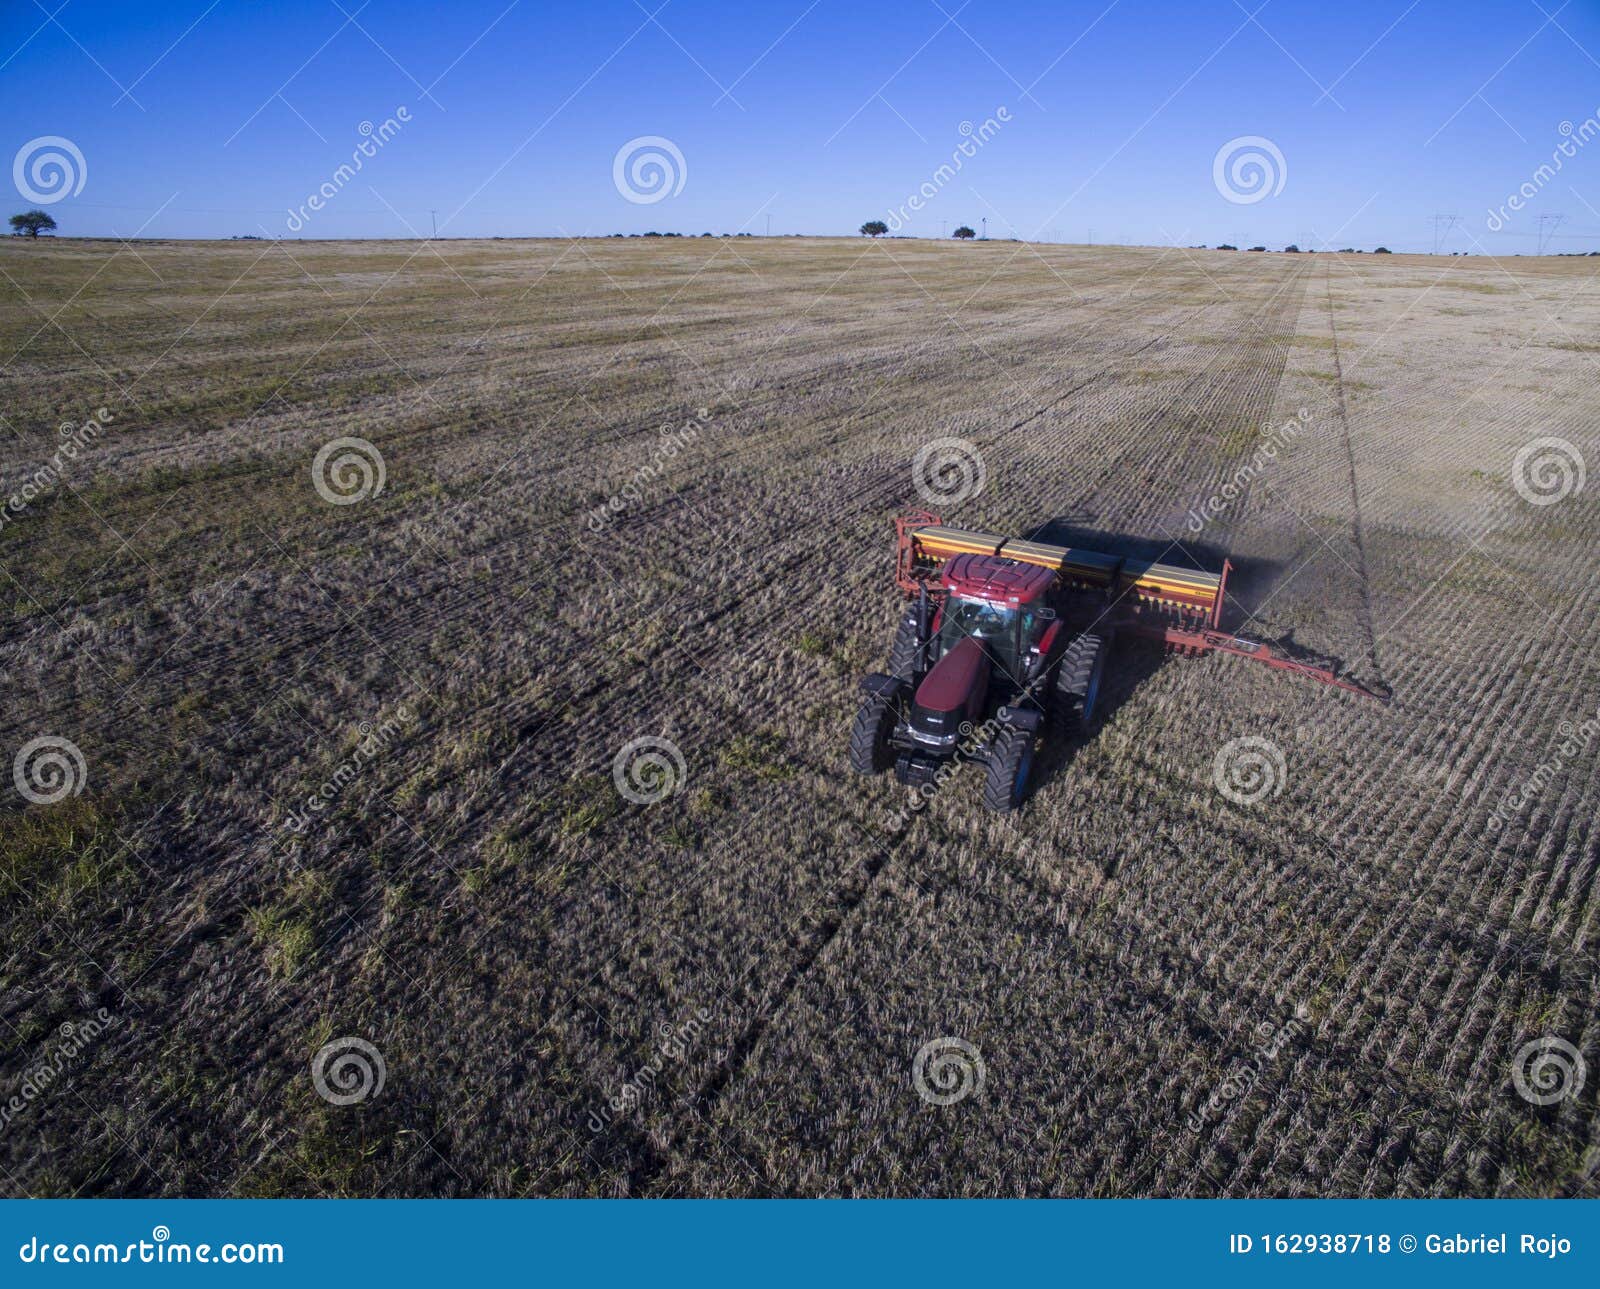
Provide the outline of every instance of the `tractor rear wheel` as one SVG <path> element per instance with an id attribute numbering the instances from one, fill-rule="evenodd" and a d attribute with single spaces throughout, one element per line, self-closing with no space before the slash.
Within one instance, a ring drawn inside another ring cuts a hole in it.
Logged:
<path id="1" fill-rule="evenodd" d="M 1004 725 L 991 746 L 982 803 L 986 809 L 999 813 L 1010 813 L 1020 806 L 1026 794 L 1031 769 L 1034 738 L 1031 732 Z"/>
<path id="2" fill-rule="evenodd" d="M 890 700 L 880 695 L 871 695 L 856 715 L 849 746 L 849 757 L 851 768 L 861 775 L 876 775 L 889 769 L 894 761 L 894 752 L 888 741 L 896 720 L 896 711 Z"/>
<path id="3" fill-rule="evenodd" d="M 917 639 L 918 617 L 917 607 L 913 605 L 902 618 L 897 629 L 890 656 L 889 673 L 899 680 L 910 683 L 915 677 L 918 660 L 918 643 Z"/>
<path id="4" fill-rule="evenodd" d="M 1076 737 L 1085 733 L 1093 720 L 1106 658 L 1105 640 L 1097 634 L 1083 633 L 1071 642 L 1064 652 L 1058 667 L 1052 699 L 1052 711 L 1057 728 L 1065 737 Z"/>

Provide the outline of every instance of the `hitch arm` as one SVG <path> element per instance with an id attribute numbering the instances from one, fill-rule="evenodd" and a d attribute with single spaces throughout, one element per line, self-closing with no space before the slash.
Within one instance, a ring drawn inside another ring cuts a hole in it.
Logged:
<path id="1" fill-rule="evenodd" d="M 1139 634 L 1159 640 L 1173 647 L 1198 653 L 1219 652 L 1257 662 L 1388 704 L 1392 701 L 1392 695 L 1374 690 L 1339 674 L 1331 667 L 1290 657 L 1272 645 L 1208 628 L 1194 630 L 1137 623 L 1131 629 Z"/>

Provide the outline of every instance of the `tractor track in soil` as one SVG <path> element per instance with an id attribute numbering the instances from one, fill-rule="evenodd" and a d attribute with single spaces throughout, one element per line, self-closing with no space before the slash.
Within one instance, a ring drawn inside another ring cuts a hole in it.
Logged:
<path id="1" fill-rule="evenodd" d="M 1369 658 L 1377 685 L 1384 690 L 1389 689 L 1378 654 L 1378 644 L 1356 457 L 1349 421 L 1340 345 L 1331 292 L 1331 269 L 1326 269 L 1324 283 L 1335 378 L 1335 403 L 1347 462 L 1351 509 L 1351 533 L 1357 557 L 1357 571 L 1364 629 L 1368 639 Z"/>

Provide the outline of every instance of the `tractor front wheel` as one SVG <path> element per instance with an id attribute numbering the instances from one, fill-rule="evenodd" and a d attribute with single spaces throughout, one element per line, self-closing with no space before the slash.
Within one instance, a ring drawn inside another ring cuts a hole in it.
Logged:
<path id="1" fill-rule="evenodd" d="M 1026 794 L 1031 768 L 1034 738 L 1031 732 L 1004 725 L 991 746 L 983 798 L 984 807 L 993 812 L 1008 813 L 1018 809 Z"/>
<path id="2" fill-rule="evenodd" d="M 890 700 L 880 695 L 873 695 L 867 699 L 856 716 L 850 740 L 849 757 L 851 768 L 861 775 L 876 775 L 889 769 L 894 761 L 894 752 L 888 741 L 897 719 L 895 709 Z"/>

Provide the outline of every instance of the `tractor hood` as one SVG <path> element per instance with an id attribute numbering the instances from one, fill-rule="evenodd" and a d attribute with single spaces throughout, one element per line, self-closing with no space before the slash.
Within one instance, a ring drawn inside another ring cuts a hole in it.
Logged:
<path id="1" fill-rule="evenodd" d="M 980 710 L 986 694 L 991 668 L 989 656 L 980 641 L 969 637 L 961 641 L 941 658 L 921 682 L 914 697 L 909 733 L 919 742 L 936 747 L 953 747 L 959 736 L 961 723 L 970 719 Z"/>

